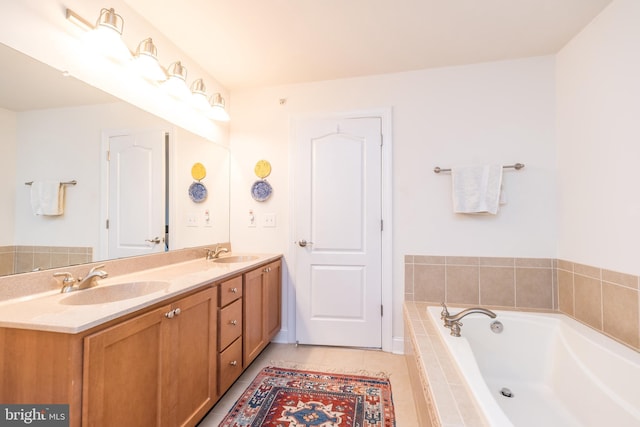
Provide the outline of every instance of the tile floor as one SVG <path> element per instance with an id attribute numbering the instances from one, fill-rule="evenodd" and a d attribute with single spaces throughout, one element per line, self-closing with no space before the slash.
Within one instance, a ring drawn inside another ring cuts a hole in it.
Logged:
<path id="1" fill-rule="evenodd" d="M 319 368 L 326 367 L 331 369 L 362 370 L 377 372 L 383 371 L 389 374 L 396 418 L 396 427 L 418 427 L 416 412 L 408 372 L 404 355 L 399 355 L 373 350 L 354 349 L 312 346 L 296 346 L 292 344 L 279 344 L 271 343 L 252 364 L 221 399 L 218 403 L 200 423 L 199 427 L 217 427 L 221 421 L 236 401 L 262 368 L 269 365 L 271 361 L 277 361 L 295 363 Z"/>

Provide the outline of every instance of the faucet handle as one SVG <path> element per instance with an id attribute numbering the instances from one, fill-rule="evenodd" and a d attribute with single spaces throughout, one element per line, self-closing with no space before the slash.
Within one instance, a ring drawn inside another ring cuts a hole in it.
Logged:
<path id="1" fill-rule="evenodd" d="M 443 301 L 441 304 L 443 308 L 442 307 L 441 316 L 441 320 L 443 320 L 448 317 L 450 313 L 449 313 L 445 303 Z"/>
<path id="2" fill-rule="evenodd" d="M 64 277 L 62 281 L 62 284 L 66 285 L 70 285 L 75 284 L 76 280 L 71 273 L 67 272 L 57 272 L 52 274 L 55 277 Z"/>

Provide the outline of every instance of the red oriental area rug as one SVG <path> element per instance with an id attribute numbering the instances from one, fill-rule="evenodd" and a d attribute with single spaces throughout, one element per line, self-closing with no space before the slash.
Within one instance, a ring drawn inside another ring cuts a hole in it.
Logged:
<path id="1" fill-rule="evenodd" d="M 260 372 L 238 400 L 218 427 L 256 427 L 261 426 L 284 427 L 395 427 L 395 420 L 391 390 L 389 379 L 355 375 L 315 372 L 271 367 L 267 367 Z"/>

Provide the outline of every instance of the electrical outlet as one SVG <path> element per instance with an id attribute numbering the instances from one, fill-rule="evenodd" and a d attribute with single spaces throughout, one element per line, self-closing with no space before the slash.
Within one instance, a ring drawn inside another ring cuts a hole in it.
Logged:
<path id="1" fill-rule="evenodd" d="M 262 223 L 263 227 L 267 228 L 271 228 L 276 227 L 276 214 L 274 213 L 268 213 L 263 215 L 263 219 Z"/>
<path id="2" fill-rule="evenodd" d="M 204 221 L 204 227 L 212 227 L 212 221 L 209 209 L 206 209 L 204 212 L 204 217 L 203 215 Z"/>

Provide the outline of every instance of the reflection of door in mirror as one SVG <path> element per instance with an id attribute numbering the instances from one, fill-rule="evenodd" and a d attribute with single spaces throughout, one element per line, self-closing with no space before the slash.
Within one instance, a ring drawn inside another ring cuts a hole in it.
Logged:
<path id="1" fill-rule="evenodd" d="M 161 129 L 148 131 L 106 132 L 103 138 L 108 146 L 107 151 L 109 155 L 104 157 L 108 164 L 108 189 L 107 193 L 108 215 L 106 236 L 108 243 L 102 247 L 107 247 L 107 253 L 101 257 L 109 259 L 162 252 L 166 250 L 165 240 L 166 218 L 166 200 L 165 147 L 169 133 Z"/>

